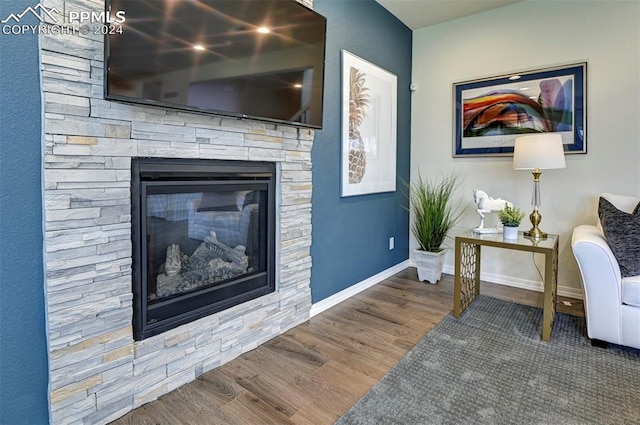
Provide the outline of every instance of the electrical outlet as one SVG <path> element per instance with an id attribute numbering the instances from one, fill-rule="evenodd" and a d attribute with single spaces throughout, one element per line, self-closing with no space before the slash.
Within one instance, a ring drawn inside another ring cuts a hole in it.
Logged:
<path id="1" fill-rule="evenodd" d="M 390 237 L 389 240 L 389 250 L 393 250 L 394 248 L 394 246 L 395 242 L 394 237 Z"/>

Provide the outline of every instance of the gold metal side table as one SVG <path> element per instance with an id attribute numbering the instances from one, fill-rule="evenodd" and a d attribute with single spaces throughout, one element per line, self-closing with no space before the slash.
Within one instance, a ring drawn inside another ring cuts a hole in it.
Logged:
<path id="1" fill-rule="evenodd" d="M 522 231 L 518 233 L 518 239 L 510 240 L 504 239 L 502 234 L 477 234 L 470 232 L 455 238 L 455 268 L 454 291 L 454 306 L 453 313 L 455 318 L 459 317 L 480 292 L 480 282 L 481 246 L 489 246 L 543 254 L 545 258 L 543 320 L 542 333 L 541 339 L 549 343 L 555 314 L 557 285 L 558 257 L 558 235 L 549 234 L 546 239 L 535 240 L 524 236 Z"/>

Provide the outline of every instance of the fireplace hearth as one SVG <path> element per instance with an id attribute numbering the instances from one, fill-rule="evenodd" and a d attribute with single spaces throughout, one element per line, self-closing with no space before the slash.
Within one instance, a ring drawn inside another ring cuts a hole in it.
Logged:
<path id="1" fill-rule="evenodd" d="M 136 158 L 132 160 L 132 210 L 134 339 L 140 340 L 275 291 L 275 167 L 274 163 L 241 161 Z"/>

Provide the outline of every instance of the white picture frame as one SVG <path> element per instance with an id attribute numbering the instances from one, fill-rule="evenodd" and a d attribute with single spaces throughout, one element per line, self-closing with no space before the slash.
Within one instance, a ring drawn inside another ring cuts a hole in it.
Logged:
<path id="1" fill-rule="evenodd" d="M 343 49 L 342 54 L 342 128 L 341 155 L 341 197 L 345 197 L 384 192 L 392 192 L 396 190 L 397 107 L 397 76 Z"/>

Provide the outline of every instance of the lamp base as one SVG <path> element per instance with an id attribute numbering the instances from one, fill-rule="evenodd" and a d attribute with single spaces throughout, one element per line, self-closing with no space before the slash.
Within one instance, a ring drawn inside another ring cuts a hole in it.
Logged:
<path id="1" fill-rule="evenodd" d="M 536 227 L 535 227 L 530 230 L 530 231 L 526 232 L 522 232 L 525 237 L 529 237 L 535 239 L 546 239 L 548 238 L 548 234 L 544 232 L 540 231 L 540 229 Z"/>
<path id="2" fill-rule="evenodd" d="M 523 232 L 524 236 L 529 237 L 535 239 L 546 239 L 549 235 L 546 233 L 541 231 L 538 226 L 541 221 L 541 215 L 538 210 L 536 206 L 532 212 L 529 217 L 531 222 L 533 226 L 529 232 Z"/>

